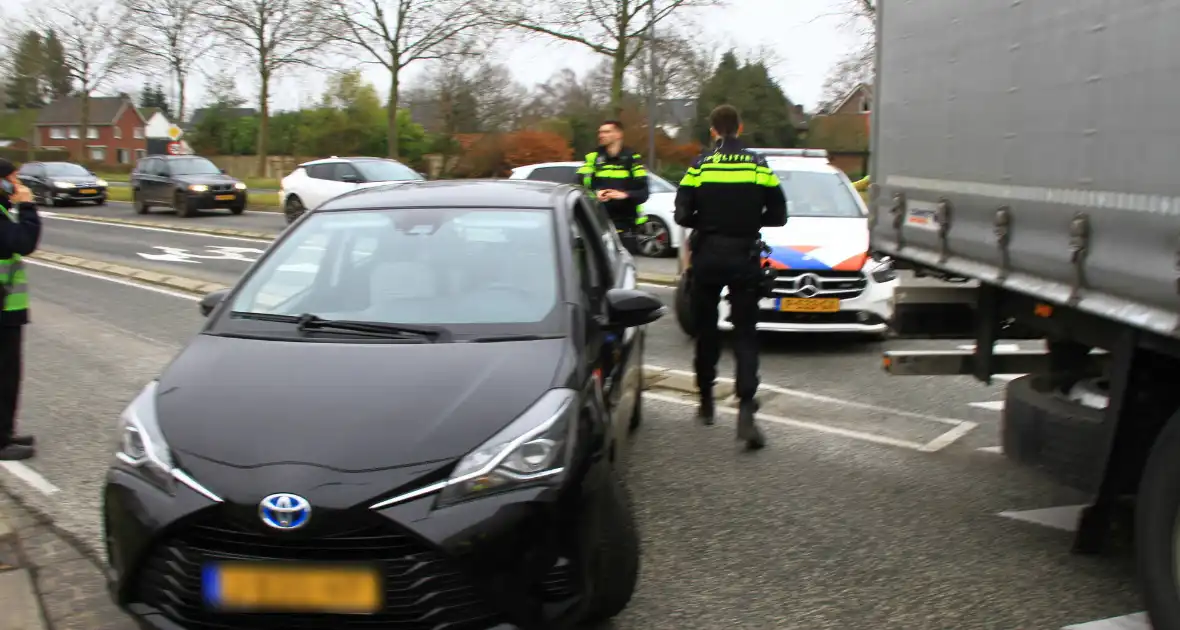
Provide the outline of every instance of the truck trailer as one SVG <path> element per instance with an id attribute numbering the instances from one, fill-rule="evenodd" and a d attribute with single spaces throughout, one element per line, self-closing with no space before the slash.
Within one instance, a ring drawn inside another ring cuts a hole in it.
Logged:
<path id="1" fill-rule="evenodd" d="M 895 294 L 893 328 L 899 337 L 976 339 L 972 351 L 887 351 L 883 367 L 896 375 L 967 374 L 990 384 L 996 374 L 1026 374 L 1007 384 L 1001 429 L 1004 454 L 1092 497 L 1079 519 L 1072 550 L 1086 554 L 1102 553 L 1128 504 L 1132 509 L 1137 571 L 1148 614 L 1156 630 L 1180 630 L 1180 113 L 1180 37 L 1180 0 L 1075 0 L 1048 2 L 1021 0 L 893 0 L 878 3 L 869 205 L 872 251 L 917 275 L 946 280 L 933 286 L 900 287 Z M 1044 340 L 1044 351 L 997 351 L 1000 339 Z"/>

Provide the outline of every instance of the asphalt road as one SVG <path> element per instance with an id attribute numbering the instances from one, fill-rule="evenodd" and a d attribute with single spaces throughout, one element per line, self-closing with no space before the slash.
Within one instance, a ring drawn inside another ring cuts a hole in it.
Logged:
<path id="1" fill-rule="evenodd" d="M 708 429 L 692 423 L 692 406 L 648 397 L 644 427 L 637 435 L 630 478 L 644 541 L 643 579 L 633 604 L 611 627 L 615 630 L 822 629 L 877 628 L 913 630 L 1056 630 L 1066 625 L 1132 613 L 1140 608 L 1124 554 L 1103 560 L 1069 555 L 1069 533 L 1000 516 L 999 512 L 1075 504 L 1080 498 L 1005 460 L 961 442 L 934 454 L 894 447 L 797 424 L 765 422 L 771 446 L 755 455 L 738 452 L 732 439 L 732 415 Z M 99 488 L 115 443 L 115 421 L 120 410 L 196 332 L 201 320 L 191 299 L 32 264 L 33 325 L 28 328 L 27 369 L 22 426 L 40 437 L 40 453 L 19 479 L 0 467 L 3 484 L 44 509 L 90 544 L 99 544 Z M 765 380 L 848 394 L 847 401 L 798 411 L 816 425 L 840 427 L 854 398 L 884 407 L 902 403 L 913 413 L 939 414 L 942 406 L 920 382 L 876 375 L 875 348 L 846 344 L 825 350 L 816 342 L 771 347 L 784 363 L 764 367 Z M 668 355 L 673 337 L 657 325 L 648 362 L 684 368 L 683 354 Z M 882 415 L 858 409 L 865 431 L 890 424 Z"/>

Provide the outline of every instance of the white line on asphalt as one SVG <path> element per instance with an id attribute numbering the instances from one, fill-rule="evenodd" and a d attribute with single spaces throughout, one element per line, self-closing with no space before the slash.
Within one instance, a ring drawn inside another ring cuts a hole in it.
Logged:
<path id="1" fill-rule="evenodd" d="M 884 445 L 899 447 L 922 452 L 925 444 L 902 440 L 874 434 L 845 429 L 837 427 L 793 419 L 774 415 L 760 413 L 757 417 L 761 421 L 792 427 L 806 429 Z M 643 398 L 696 408 L 698 402 L 651 392 L 644 392 Z M 738 414 L 737 409 L 721 406 L 716 409 L 732 415 Z"/>
<path id="2" fill-rule="evenodd" d="M 1018 344 L 1001 343 L 993 345 L 993 352 L 1015 352 L 1021 350 Z M 973 344 L 967 344 L 956 346 L 960 350 L 975 350 L 976 345 L 972 343 Z"/>
<path id="3" fill-rule="evenodd" d="M 1018 378 L 1025 376 L 1027 374 L 1020 373 L 1022 374 L 993 374 L 992 378 L 998 381 L 1005 382 L 1009 382 Z"/>
<path id="4" fill-rule="evenodd" d="M 0 466 L 13 475 L 44 494 L 51 495 L 59 492 L 59 489 L 38 472 L 21 462 L 10 461 L 8 462 L 0 462 Z"/>
<path id="5" fill-rule="evenodd" d="M 145 290 L 192 301 L 200 301 L 200 297 L 147 284 L 116 277 L 91 272 L 46 262 L 26 257 L 22 259 L 24 262 L 65 272 Z"/>
<path id="6" fill-rule="evenodd" d="M 106 226 L 176 234 L 193 237 L 205 237 L 247 242 L 258 243 L 270 243 L 273 241 L 253 238 L 224 235 L 175 229 L 151 227 L 121 223 L 113 223 L 101 221 L 95 221 L 70 217 L 61 217 L 47 212 L 40 215 L 54 220 L 86 223 L 86 224 Z"/>
<path id="7" fill-rule="evenodd" d="M 1153 630 L 1146 613 L 1140 613 L 1084 623 L 1065 627 L 1063 630 Z"/>
<path id="8" fill-rule="evenodd" d="M 795 397 L 842 406 L 875 411 L 955 426 L 959 426 L 967 420 L 961 419 L 935 416 L 890 408 L 872 404 L 832 397 L 794 389 L 771 385 L 761 385 L 760 389 Z M 695 377 L 692 372 L 657 366 L 648 365 L 647 368 L 654 370 L 661 370 L 684 376 Z M 732 382 L 732 379 L 718 378 L 717 381 Z"/>
<path id="9" fill-rule="evenodd" d="M 969 406 L 987 410 L 990 411 L 1002 411 L 1005 407 L 1005 400 L 999 400 L 997 401 L 992 401 L 974 402 L 968 403 Z"/>
<path id="10" fill-rule="evenodd" d="M 990 446 L 988 447 L 982 447 L 976 450 L 982 452 L 992 454 L 1003 454 L 1003 446 Z"/>
<path id="11" fill-rule="evenodd" d="M 1000 516 L 1016 520 L 1071 532 L 1075 531 L 1077 527 L 1077 522 L 1084 505 L 1069 505 L 1047 508 L 1019 511 L 1008 511 L 1000 513 Z"/>
<path id="12" fill-rule="evenodd" d="M 958 426 L 951 429 L 927 443 L 920 450 L 924 452 L 936 452 L 948 446 L 963 437 L 978 426 L 975 422 L 964 421 Z"/>

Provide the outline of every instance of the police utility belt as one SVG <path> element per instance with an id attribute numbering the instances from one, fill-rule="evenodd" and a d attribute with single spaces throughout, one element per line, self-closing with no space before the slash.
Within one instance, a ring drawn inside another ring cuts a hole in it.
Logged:
<path id="1" fill-rule="evenodd" d="M 753 260 L 761 261 L 772 252 L 772 248 L 761 238 L 735 237 L 705 233 L 699 230 L 695 230 L 690 238 L 690 251 L 700 251 L 701 246 L 706 240 L 722 244 L 724 248 L 736 251 L 745 246 L 749 246 L 749 254 Z M 767 262 L 761 262 L 760 267 L 760 292 L 763 297 L 773 297 L 778 272 Z"/>

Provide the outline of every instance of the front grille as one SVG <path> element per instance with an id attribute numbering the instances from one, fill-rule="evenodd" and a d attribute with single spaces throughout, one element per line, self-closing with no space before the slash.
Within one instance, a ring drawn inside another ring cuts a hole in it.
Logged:
<path id="1" fill-rule="evenodd" d="M 789 269 L 777 271 L 774 292 L 777 297 L 814 297 L 848 299 L 858 297 L 866 289 L 867 281 L 863 273 L 859 271 L 836 271 L 832 270 L 818 271 Z M 814 292 L 801 293 L 800 279 L 805 275 L 811 275 L 815 281 L 814 285 L 818 290 Z"/>
<path id="2" fill-rule="evenodd" d="M 209 185 L 209 192 L 220 193 L 234 192 L 234 184 L 215 184 L 213 185 Z"/>
<path id="3" fill-rule="evenodd" d="M 399 527 L 372 513 L 359 516 L 366 521 L 359 524 L 351 514 L 349 527 L 321 527 L 305 534 L 293 531 L 291 536 L 265 533 L 264 526 L 230 514 L 228 509 L 214 508 L 155 546 L 136 578 L 130 598 L 161 610 L 169 617 L 189 630 L 238 629 L 265 630 L 343 630 L 387 628 L 393 630 L 481 630 L 502 622 L 469 581 L 446 557 Z M 375 615 L 329 615 L 239 614 L 216 611 L 205 606 L 201 591 L 201 567 L 205 562 L 220 560 L 366 562 L 379 564 L 385 576 L 385 608 Z"/>
<path id="4" fill-rule="evenodd" d="M 861 314 L 853 311 L 842 311 L 834 313 L 806 313 L 784 312 L 765 310 L 759 310 L 758 322 L 786 324 L 854 324 L 875 325 L 885 322 L 879 316 L 870 313 L 866 315 L 867 319 L 862 321 Z"/>

